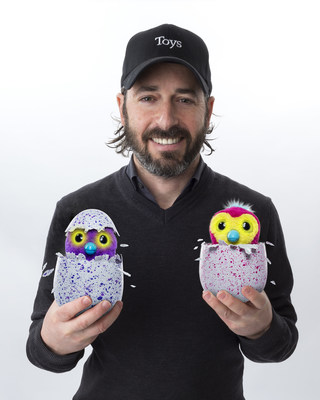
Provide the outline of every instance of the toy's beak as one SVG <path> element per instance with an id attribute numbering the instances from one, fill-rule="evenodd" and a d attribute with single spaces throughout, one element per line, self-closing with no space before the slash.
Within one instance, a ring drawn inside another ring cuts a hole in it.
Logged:
<path id="1" fill-rule="evenodd" d="M 229 231 L 229 232 L 227 236 L 228 241 L 232 243 L 236 243 L 239 240 L 240 236 L 239 232 L 236 230 L 233 230 Z"/>
<path id="2" fill-rule="evenodd" d="M 84 248 L 84 249 L 86 253 L 86 254 L 91 255 L 95 254 L 97 250 L 97 246 L 93 243 L 91 242 L 87 242 Z"/>

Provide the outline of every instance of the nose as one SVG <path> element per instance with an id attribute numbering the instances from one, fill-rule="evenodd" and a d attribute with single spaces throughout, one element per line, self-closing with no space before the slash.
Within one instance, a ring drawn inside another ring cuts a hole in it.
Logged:
<path id="1" fill-rule="evenodd" d="M 233 230 L 229 231 L 229 232 L 227 236 L 227 239 L 230 241 L 228 242 L 235 243 L 239 240 L 240 236 L 239 232 L 236 230 Z"/>
<path id="2" fill-rule="evenodd" d="M 157 125 L 163 130 L 167 130 L 173 126 L 178 125 L 178 121 L 177 114 L 174 109 L 174 107 L 170 100 L 165 102 L 162 102 L 162 103 L 159 107 L 157 118 Z"/>
<path id="3" fill-rule="evenodd" d="M 97 247 L 94 243 L 90 242 L 86 243 L 86 244 L 84 248 L 85 252 L 89 255 L 92 255 L 96 253 Z"/>

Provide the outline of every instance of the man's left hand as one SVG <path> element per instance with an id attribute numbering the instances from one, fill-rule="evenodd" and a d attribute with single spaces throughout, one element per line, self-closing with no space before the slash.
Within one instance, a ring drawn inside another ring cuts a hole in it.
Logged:
<path id="1" fill-rule="evenodd" d="M 242 288 L 242 293 L 249 301 L 245 303 L 223 290 L 217 293 L 216 298 L 210 291 L 203 291 L 203 298 L 229 328 L 233 332 L 238 335 L 246 337 L 250 339 L 256 339 L 263 335 L 270 327 L 272 319 L 272 306 L 264 290 L 260 293 L 251 287 L 247 286 Z"/>

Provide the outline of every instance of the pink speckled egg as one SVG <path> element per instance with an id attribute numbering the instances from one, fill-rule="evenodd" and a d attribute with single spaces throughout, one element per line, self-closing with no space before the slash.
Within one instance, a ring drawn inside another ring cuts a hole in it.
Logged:
<path id="1" fill-rule="evenodd" d="M 268 272 L 266 251 L 264 243 L 240 245 L 229 245 L 220 242 L 219 244 L 202 243 L 201 247 L 199 271 L 200 277 L 200 281 L 204 290 L 208 290 L 215 295 L 221 290 L 225 290 L 237 298 L 244 302 L 249 301 L 241 294 L 241 289 L 245 286 L 250 286 L 261 292 L 265 286 Z"/>

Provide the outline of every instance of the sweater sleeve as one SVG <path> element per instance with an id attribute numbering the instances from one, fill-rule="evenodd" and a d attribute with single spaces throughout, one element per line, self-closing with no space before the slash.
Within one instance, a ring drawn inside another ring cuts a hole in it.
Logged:
<path id="1" fill-rule="evenodd" d="M 40 334 L 44 318 L 48 309 L 55 298 L 52 293 L 54 272 L 50 274 L 50 270 L 54 270 L 56 263 L 56 253 L 64 251 L 64 240 L 65 236 L 64 232 L 68 219 L 66 212 L 62 212 L 62 208 L 58 203 L 52 220 L 47 239 L 44 260 L 43 274 L 40 280 L 37 293 L 34 304 L 33 312 L 31 316 L 32 322 L 29 332 L 26 349 L 28 359 L 37 367 L 54 372 L 63 372 L 68 371 L 75 367 L 78 362 L 84 355 L 84 351 L 61 356 L 54 353 L 46 346 L 42 339 Z"/>
<path id="2" fill-rule="evenodd" d="M 297 317 L 290 297 L 293 285 L 293 279 L 291 267 L 287 256 L 283 234 L 278 214 L 272 202 L 270 200 L 269 209 L 269 227 L 265 237 L 260 240 L 271 243 L 273 246 L 267 244 L 267 254 L 271 264 L 269 267 L 268 278 L 265 290 L 270 300 L 273 310 L 273 317 L 271 325 L 268 331 L 258 339 L 252 340 L 243 337 L 239 337 L 241 350 L 246 357 L 251 360 L 257 362 L 279 362 L 288 358 L 293 352 L 297 344 L 298 338 L 298 332 L 296 326 Z"/>
<path id="3" fill-rule="evenodd" d="M 62 372 L 66 372 L 72 369 L 77 365 L 78 361 L 82 358 L 84 354 L 84 350 L 66 355 L 62 356 L 54 353 L 46 346 L 41 337 L 40 333 L 42 325 L 43 319 L 41 319 L 32 323 L 27 344 L 27 354 L 28 358 L 34 365 L 38 367 L 49 371 L 58 373 Z"/>

